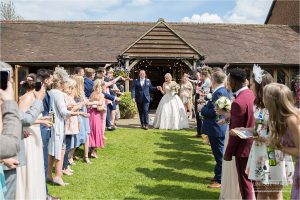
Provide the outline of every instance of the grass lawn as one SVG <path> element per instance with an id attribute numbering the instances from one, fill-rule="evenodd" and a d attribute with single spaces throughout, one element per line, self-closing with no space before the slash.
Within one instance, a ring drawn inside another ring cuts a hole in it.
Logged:
<path id="1" fill-rule="evenodd" d="M 106 147 L 98 151 L 99 159 L 92 159 L 92 164 L 88 165 L 79 160 L 76 166 L 72 167 L 76 172 L 72 177 L 64 176 L 64 180 L 71 184 L 65 187 L 49 185 L 49 190 L 52 195 L 60 197 L 64 199 L 155 199 L 218 199 L 220 190 L 207 188 L 208 182 L 204 177 L 213 176 L 214 161 L 211 153 L 210 146 L 202 144 L 202 140 L 191 137 L 196 133 L 193 131 L 175 131 L 147 130 L 123 128 L 113 132 L 106 132 Z M 289 195 L 290 187 L 285 194 Z M 82 149 L 79 153 L 82 155 Z"/>

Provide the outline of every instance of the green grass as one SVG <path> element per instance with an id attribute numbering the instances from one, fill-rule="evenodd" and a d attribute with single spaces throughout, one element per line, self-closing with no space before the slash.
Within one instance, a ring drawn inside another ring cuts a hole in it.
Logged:
<path id="1" fill-rule="evenodd" d="M 79 160 L 74 168 L 75 174 L 71 177 L 64 176 L 64 180 L 71 184 L 66 187 L 62 187 L 49 185 L 50 194 L 66 199 L 171 199 L 218 199 L 220 189 L 207 189 L 208 182 L 204 177 L 213 176 L 214 160 L 209 146 L 203 144 L 201 140 L 191 137 L 196 133 L 193 131 L 173 131 L 151 130 L 146 131 L 139 129 L 123 129 L 106 133 L 106 147 L 98 151 L 99 159 L 92 159 L 92 164 L 88 165 Z M 82 155 L 81 148 L 79 154 Z"/>

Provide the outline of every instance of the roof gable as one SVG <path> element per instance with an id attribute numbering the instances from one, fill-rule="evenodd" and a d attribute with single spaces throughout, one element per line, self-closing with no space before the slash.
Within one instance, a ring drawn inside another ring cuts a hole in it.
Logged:
<path id="1" fill-rule="evenodd" d="M 121 53 L 122 56 L 137 57 L 165 58 L 188 58 L 203 59 L 203 57 L 196 48 L 187 42 L 166 23 L 162 20 L 159 20 L 157 24 L 156 24 L 146 32 L 139 38 Z"/>

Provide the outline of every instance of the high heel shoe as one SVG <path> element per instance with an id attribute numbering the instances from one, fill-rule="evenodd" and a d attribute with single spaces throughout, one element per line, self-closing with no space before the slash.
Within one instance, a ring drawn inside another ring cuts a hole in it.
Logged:
<path id="1" fill-rule="evenodd" d="M 62 179 L 57 178 L 53 178 L 53 183 L 60 186 L 65 186 L 69 185 L 69 183 L 65 183 Z"/>

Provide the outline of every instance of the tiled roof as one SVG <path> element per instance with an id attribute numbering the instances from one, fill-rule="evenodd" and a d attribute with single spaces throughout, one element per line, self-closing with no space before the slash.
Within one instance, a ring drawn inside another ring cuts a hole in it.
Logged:
<path id="1" fill-rule="evenodd" d="M 120 54 L 136 41 L 152 27 L 157 23 L 127 22 L 111 22 L 55 21 L 1 21 L 1 60 L 9 62 L 116 62 L 116 57 Z M 246 25 L 224 24 L 170 23 L 166 23 L 169 27 L 188 43 L 192 45 L 196 50 L 206 57 L 206 63 L 257 63 L 280 64 L 299 64 L 299 27 L 292 27 L 284 25 Z"/>

